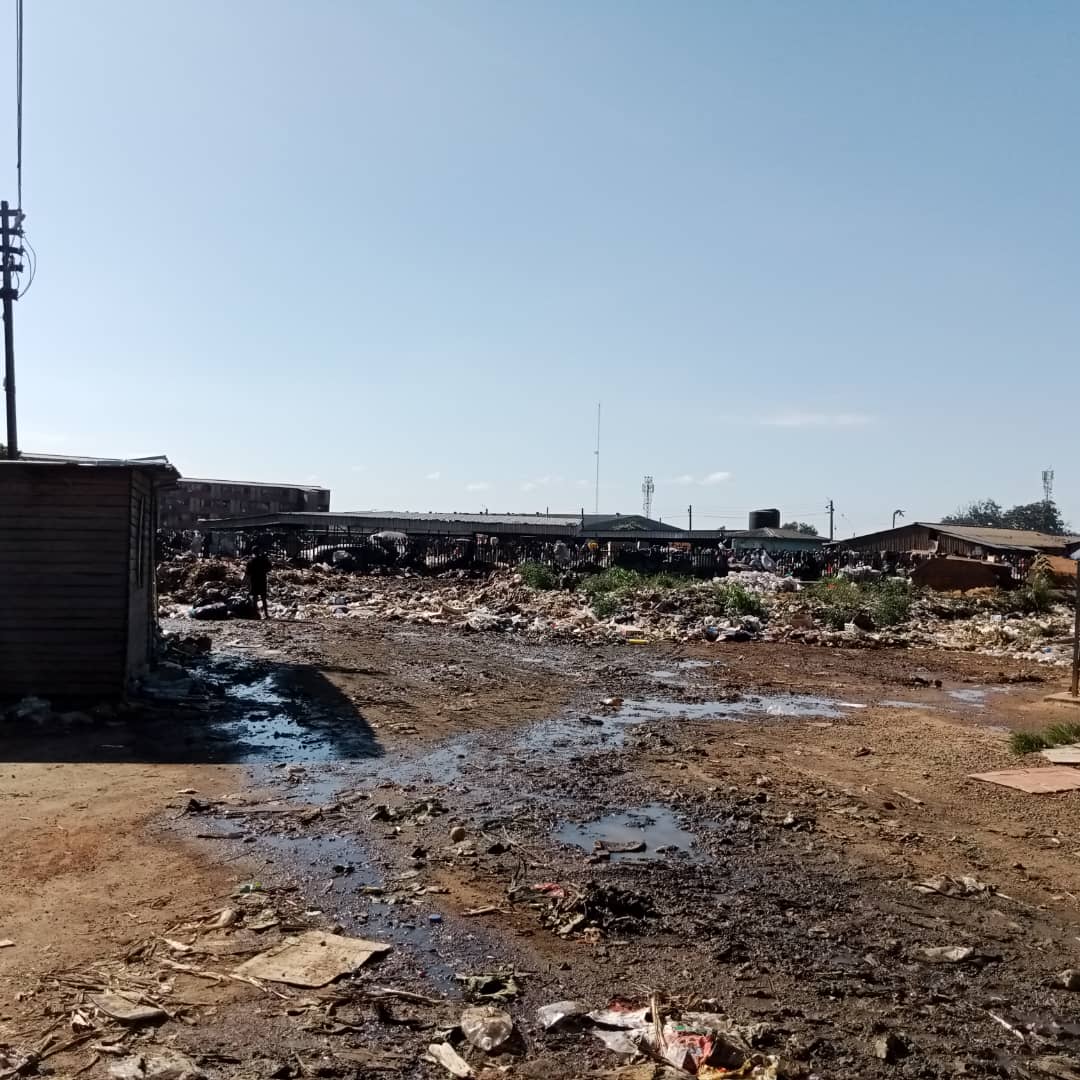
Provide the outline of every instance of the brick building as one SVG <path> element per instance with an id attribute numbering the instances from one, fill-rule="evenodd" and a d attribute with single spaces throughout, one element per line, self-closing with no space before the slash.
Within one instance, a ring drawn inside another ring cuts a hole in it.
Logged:
<path id="1" fill-rule="evenodd" d="M 182 478 L 176 487 L 163 493 L 160 502 L 159 527 L 166 530 L 187 530 L 196 528 L 198 520 L 261 514 L 329 512 L 330 506 L 330 491 L 322 487 L 186 478 Z"/>

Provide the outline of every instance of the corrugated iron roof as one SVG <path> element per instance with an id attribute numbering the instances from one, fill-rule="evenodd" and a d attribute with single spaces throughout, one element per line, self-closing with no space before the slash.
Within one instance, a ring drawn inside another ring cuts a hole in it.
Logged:
<path id="1" fill-rule="evenodd" d="M 183 477 L 184 483 L 214 484 L 234 487 L 239 486 L 261 488 L 272 488 L 296 490 L 311 492 L 328 492 L 329 489 L 320 485 L 285 483 L 259 482 L 254 481 L 214 479 L 190 477 Z"/>
<path id="2" fill-rule="evenodd" d="M 989 527 L 917 522 L 915 524 L 934 529 L 943 534 L 949 535 L 988 547 L 1025 547 L 1029 548 L 1060 547 L 1080 540 L 1080 536 L 1051 534 L 1030 530 L 1020 530 Z"/>
<path id="3" fill-rule="evenodd" d="M 115 468 L 135 468 L 164 471 L 175 477 L 179 477 L 179 472 L 164 455 L 141 458 L 108 458 L 73 455 L 34 453 L 21 453 L 17 459 L 0 459 L 0 464 L 74 465 L 84 467 Z"/>

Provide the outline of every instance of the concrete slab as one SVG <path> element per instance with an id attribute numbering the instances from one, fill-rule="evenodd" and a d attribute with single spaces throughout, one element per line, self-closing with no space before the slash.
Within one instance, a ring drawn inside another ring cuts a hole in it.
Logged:
<path id="1" fill-rule="evenodd" d="M 1029 793 L 1052 793 L 1070 790 L 1080 790 L 1080 770 L 1064 766 L 1041 767 L 995 771 L 981 774 L 970 774 L 970 778 L 1016 789 Z"/>
<path id="2" fill-rule="evenodd" d="M 1074 698 L 1067 690 L 1046 695 L 1043 700 L 1049 702 L 1054 702 L 1072 705 L 1080 708 L 1080 697 Z"/>
<path id="3" fill-rule="evenodd" d="M 1051 748 L 1040 751 L 1042 756 L 1053 763 L 1061 765 L 1080 765 L 1080 744 L 1070 744 Z"/>

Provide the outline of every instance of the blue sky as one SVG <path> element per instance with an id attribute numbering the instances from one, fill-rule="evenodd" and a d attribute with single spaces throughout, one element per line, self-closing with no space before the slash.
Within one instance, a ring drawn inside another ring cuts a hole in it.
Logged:
<path id="1" fill-rule="evenodd" d="M 886 525 L 894 508 L 931 520 L 973 496 L 1028 502 L 1040 496 L 1040 470 L 1053 465 L 1064 513 L 1080 527 L 1074 415 L 1080 396 L 1080 143 L 1080 6 L 1072 2 L 747 3 L 737 2 L 232 0 L 227 3 L 35 0 L 27 5 L 24 204 L 40 273 L 15 313 L 23 448 L 109 454 L 167 453 L 187 475 L 327 483 L 336 509 L 591 509 L 596 401 L 603 400 L 601 509 L 636 511 L 643 473 L 656 477 L 655 512 L 669 521 L 736 526 L 758 505 L 824 525 L 824 502 L 836 499 L 839 535 Z M 13 93 L 0 117 L 0 190 L 14 198 Z M 0 53 L 10 56 L 14 17 L 4 15 Z"/>

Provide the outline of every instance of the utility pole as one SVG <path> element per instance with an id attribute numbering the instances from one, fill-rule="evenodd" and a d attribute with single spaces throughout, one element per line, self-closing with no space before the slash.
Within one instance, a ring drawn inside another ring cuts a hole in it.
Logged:
<path id="1" fill-rule="evenodd" d="M 2 284 L 0 288 L 0 297 L 2 304 L 4 331 L 4 385 L 6 401 L 6 456 L 13 460 L 19 457 L 16 414 L 15 378 L 13 324 L 13 301 L 18 297 L 12 282 L 12 273 L 22 271 L 22 265 L 15 262 L 16 257 L 23 254 L 23 248 L 13 246 L 13 238 L 22 235 L 20 210 L 11 210 L 6 200 L 0 202 L 0 262 L 2 266 Z"/>
<path id="2" fill-rule="evenodd" d="M 831 542 L 834 538 L 834 513 L 835 509 L 834 505 L 834 501 L 830 498 L 826 508 L 829 514 L 829 539 Z"/>
<path id="3" fill-rule="evenodd" d="M 598 401 L 597 408 L 596 437 L 595 464 L 595 482 L 594 505 L 594 513 L 598 515 L 599 511 L 599 493 L 600 471 L 600 432 L 601 410 L 601 403 Z"/>
<path id="4" fill-rule="evenodd" d="M 693 509 L 692 504 L 688 506 L 688 531 L 692 532 Z"/>
<path id="5" fill-rule="evenodd" d="M 905 511 L 901 509 L 893 510 L 892 519 L 892 528 L 895 529 L 896 525 L 897 517 L 903 518 L 905 515 Z"/>

